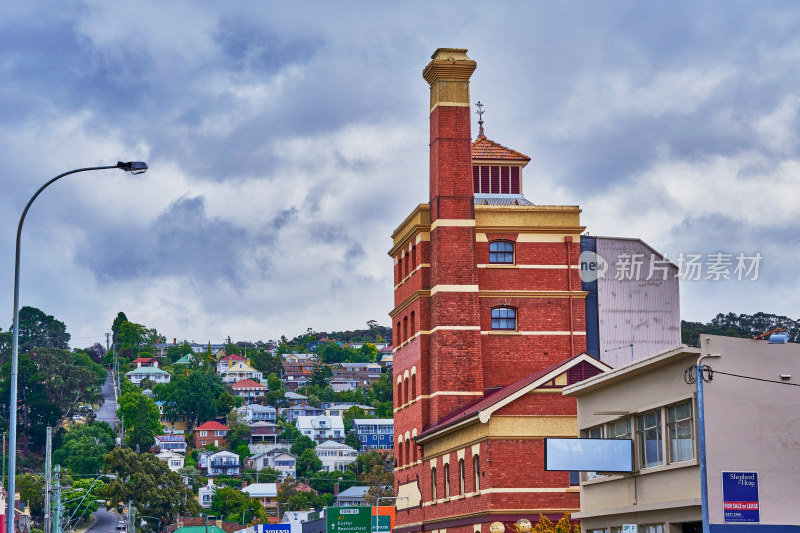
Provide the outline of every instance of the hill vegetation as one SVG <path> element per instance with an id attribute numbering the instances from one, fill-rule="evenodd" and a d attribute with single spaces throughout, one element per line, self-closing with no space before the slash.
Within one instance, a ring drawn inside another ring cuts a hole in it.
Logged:
<path id="1" fill-rule="evenodd" d="M 780 327 L 790 334 L 789 342 L 800 342 L 800 321 L 783 316 L 760 312 L 751 315 L 730 313 L 725 314 L 721 313 L 716 315 L 709 323 L 681 321 L 682 342 L 689 346 L 698 346 L 700 334 L 708 334 L 747 338 L 752 338 Z"/>

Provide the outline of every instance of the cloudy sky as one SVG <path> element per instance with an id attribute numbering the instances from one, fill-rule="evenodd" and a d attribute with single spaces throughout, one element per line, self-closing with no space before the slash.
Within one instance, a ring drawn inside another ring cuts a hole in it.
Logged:
<path id="1" fill-rule="evenodd" d="M 533 157 L 525 173 L 524 194 L 536 204 L 580 204 L 590 234 L 638 237 L 664 253 L 762 253 L 758 281 L 685 281 L 681 287 L 683 318 L 706 321 L 718 312 L 773 312 L 797 318 L 799 241 L 795 228 L 800 200 L 800 6 L 793 2 L 400 2 L 192 2 L 18 1 L 0 3 L 0 151 L 2 158 L 0 208 L 0 294 L 8 310 L 2 328 L 11 323 L 14 237 L 18 218 L 32 192 L 51 177 L 69 169 L 145 159 L 152 169 L 141 177 L 108 170 L 69 176 L 46 190 L 29 213 L 23 237 L 21 301 L 64 320 L 78 348 L 103 340 L 117 311 L 168 336 L 197 341 L 264 340 L 306 331 L 359 328 L 372 318 L 387 326 L 392 300 L 391 232 L 416 204 L 427 200 L 428 89 L 420 73 L 437 47 L 464 47 L 479 64 L 472 81 L 472 99 L 486 104 L 486 135 Z"/>

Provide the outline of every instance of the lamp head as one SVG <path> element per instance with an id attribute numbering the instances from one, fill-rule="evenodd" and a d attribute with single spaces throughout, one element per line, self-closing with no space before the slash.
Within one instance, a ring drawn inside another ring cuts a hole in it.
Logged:
<path id="1" fill-rule="evenodd" d="M 129 172 L 133 174 L 141 174 L 147 171 L 149 167 L 145 162 L 133 161 L 128 162 L 118 162 L 116 167 Z"/>

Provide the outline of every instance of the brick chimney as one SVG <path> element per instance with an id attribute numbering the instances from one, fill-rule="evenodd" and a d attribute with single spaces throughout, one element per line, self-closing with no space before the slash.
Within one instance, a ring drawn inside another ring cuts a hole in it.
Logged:
<path id="1" fill-rule="evenodd" d="M 432 56 L 432 60 L 423 71 L 423 78 L 430 84 L 430 243 L 431 251 L 430 284 L 432 290 L 429 309 L 421 309 L 420 324 L 427 324 L 432 332 L 429 336 L 430 357 L 422 366 L 429 369 L 431 391 L 465 391 L 482 394 L 483 387 L 477 269 L 471 141 L 471 118 L 469 81 L 477 63 L 468 57 L 466 48 L 438 48 Z M 432 397 L 423 416 L 423 423 L 434 423 L 463 404 L 474 400 L 475 396 L 450 395 Z"/>

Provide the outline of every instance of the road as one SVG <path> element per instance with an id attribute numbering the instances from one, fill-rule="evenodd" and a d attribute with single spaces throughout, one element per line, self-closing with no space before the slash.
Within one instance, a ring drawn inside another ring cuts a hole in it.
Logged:
<path id="1" fill-rule="evenodd" d="M 89 533 L 119 533 L 116 527 L 120 518 L 118 514 L 107 511 L 105 508 L 101 507 L 94 515 L 97 519 L 94 526 L 86 532 Z M 112 400 L 113 398 L 113 390 L 112 392 Z"/>
<path id="2" fill-rule="evenodd" d="M 114 384 L 112 374 L 109 370 L 106 382 L 102 388 L 102 394 L 104 401 L 100 408 L 96 412 L 96 421 L 104 421 L 110 424 L 112 428 L 116 428 L 117 424 L 117 419 L 116 415 L 117 409 L 117 404 L 114 391 Z"/>

